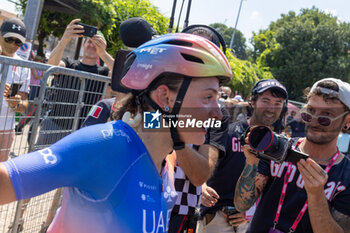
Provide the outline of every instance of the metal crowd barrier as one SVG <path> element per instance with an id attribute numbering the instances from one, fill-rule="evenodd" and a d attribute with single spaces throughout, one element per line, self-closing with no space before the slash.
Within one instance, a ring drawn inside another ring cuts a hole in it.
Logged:
<path id="1" fill-rule="evenodd" d="M 13 142 L 10 148 L 10 157 L 12 158 L 29 152 L 47 147 L 61 138 L 79 128 L 93 105 L 100 99 L 104 98 L 110 78 L 103 76 L 94 74 L 35 62 L 19 60 L 7 57 L 0 56 L 0 71 L 1 77 L 0 92 L 4 93 L 7 76 L 9 69 L 13 69 L 14 71 L 20 67 L 24 67 L 30 69 L 43 71 L 44 73 L 41 80 L 40 89 L 37 96 L 29 102 L 30 107 L 26 114 L 16 115 L 16 129 Z M 54 191 L 47 193 L 29 200 L 15 202 L 7 205 L 0 206 L 0 232 L 18 233 L 16 232 L 34 233 L 43 232 L 41 230 L 47 217 L 49 210 L 53 211 L 57 208 L 51 208 L 52 205 L 59 205 L 60 196 Z M 0 98 L 0 111 L 5 109 L 3 100 L 5 97 L 1 93 Z M 0 128 L 0 141 L 2 136 L 6 136 L 9 132 L 4 133 L 4 128 Z M 9 117 L 9 112 L 5 113 L 3 112 L 0 117 Z M 59 200 L 52 204 L 55 197 Z"/>

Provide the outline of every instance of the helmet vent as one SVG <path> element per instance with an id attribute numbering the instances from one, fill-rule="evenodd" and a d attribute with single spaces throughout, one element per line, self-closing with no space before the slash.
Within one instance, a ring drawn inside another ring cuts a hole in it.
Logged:
<path id="1" fill-rule="evenodd" d="M 200 63 L 204 64 L 203 60 L 197 57 L 187 54 L 181 53 L 181 54 L 185 60 L 193 62 Z"/>
<path id="2" fill-rule="evenodd" d="M 163 43 L 166 44 L 177 45 L 189 47 L 192 47 L 192 43 L 184 41 L 178 40 L 170 40 L 166 42 Z"/>

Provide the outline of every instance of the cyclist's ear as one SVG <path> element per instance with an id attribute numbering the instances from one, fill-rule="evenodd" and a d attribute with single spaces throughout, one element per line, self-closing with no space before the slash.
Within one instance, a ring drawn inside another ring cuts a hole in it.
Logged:
<path id="1" fill-rule="evenodd" d="M 168 107 L 172 107 L 174 103 L 172 102 L 174 101 L 176 96 L 175 95 L 174 93 L 170 91 L 169 87 L 163 84 L 161 85 L 160 85 L 151 93 L 151 97 L 155 103 L 163 109 L 164 106 Z"/>

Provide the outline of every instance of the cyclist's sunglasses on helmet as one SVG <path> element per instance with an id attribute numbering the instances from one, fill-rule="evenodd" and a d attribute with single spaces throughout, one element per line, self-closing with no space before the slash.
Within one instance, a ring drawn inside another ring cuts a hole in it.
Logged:
<path id="1" fill-rule="evenodd" d="M 23 44 L 20 40 L 15 38 L 9 37 L 5 38 L 4 39 L 6 43 L 10 43 L 15 42 L 15 44 L 19 47 L 21 47 Z"/>
<path id="2" fill-rule="evenodd" d="M 348 111 L 344 112 L 338 116 L 333 118 L 332 117 L 324 116 L 315 116 L 307 112 L 306 108 L 304 106 L 304 108 L 300 110 L 301 117 L 306 123 L 310 123 L 314 117 L 315 119 L 316 117 L 318 124 L 319 124 L 323 126 L 329 126 L 332 122 L 333 121 L 338 119 L 348 113 Z"/>

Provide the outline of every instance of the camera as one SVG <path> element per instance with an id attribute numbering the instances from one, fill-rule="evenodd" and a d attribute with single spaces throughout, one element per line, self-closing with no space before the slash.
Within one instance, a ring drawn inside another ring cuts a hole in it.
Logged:
<path id="1" fill-rule="evenodd" d="M 225 99 L 224 100 L 228 99 L 228 97 L 226 93 L 222 92 L 221 93 L 221 98 Z"/>
<path id="2" fill-rule="evenodd" d="M 239 139 L 242 145 L 246 144 L 245 139 L 248 133 L 251 132 L 248 138 L 248 142 L 253 151 L 250 151 L 258 157 L 266 160 L 270 160 L 274 161 L 278 163 L 282 163 L 283 161 L 287 161 L 291 162 L 295 164 L 301 159 L 306 159 L 310 156 L 302 152 L 292 149 L 292 147 L 294 140 L 290 138 L 280 135 L 272 131 L 269 127 L 263 126 L 257 126 L 253 127 L 250 127 L 241 135 Z"/>
<path id="3" fill-rule="evenodd" d="M 96 28 L 98 27 L 91 26 L 86 24 L 80 23 L 75 23 L 84 27 L 84 32 L 82 33 L 78 33 L 80 34 L 88 37 L 92 37 L 96 34 L 98 29 Z"/>

